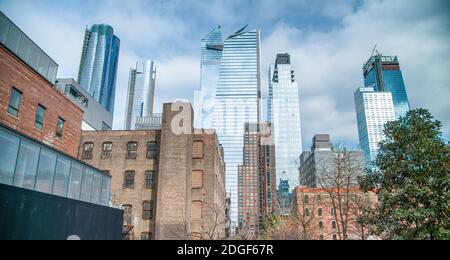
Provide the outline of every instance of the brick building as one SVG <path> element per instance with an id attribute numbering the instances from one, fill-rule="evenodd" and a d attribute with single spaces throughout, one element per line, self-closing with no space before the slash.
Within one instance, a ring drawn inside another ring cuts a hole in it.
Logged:
<path id="1" fill-rule="evenodd" d="M 2 13 L 0 11 L 0 22 L 2 26 L 0 33 L 0 122 L 30 137 L 42 142 L 70 155 L 76 157 L 81 133 L 81 125 L 84 112 L 53 87 L 58 65 L 39 48 L 36 44 Z"/>
<path id="2" fill-rule="evenodd" d="M 225 166 L 223 160 L 223 150 L 213 130 L 205 131 L 193 130 L 192 125 L 192 109 L 189 103 L 164 103 L 161 128 L 152 130 L 116 131 L 83 131 L 79 153 L 80 159 L 110 173 L 112 177 L 112 200 L 115 206 L 121 206 L 124 210 L 124 230 L 129 239 L 185 239 L 189 238 L 206 239 L 224 238 L 227 226 L 225 214 L 226 205 L 225 186 Z"/>
<path id="3" fill-rule="evenodd" d="M 271 142 L 270 129 L 270 125 L 266 123 L 252 124 L 254 123 L 246 123 L 244 129 L 243 165 L 238 165 L 238 226 L 239 232 L 244 239 L 256 239 L 258 237 L 266 216 L 271 213 L 274 208 L 276 200 L 275 198 L 276 192 L 275 159 L 274 146 Z"/>
<path id="4" fill-rule="evenodd" d="M 363 208 L 375 205 L 376 201 L 376 194 L 371 192 L 365 193 L 357 188 L 350 188 L 347 190 L 339 190 L 335 188 L 318 188 L 296 187 L 293 192 L 293 199 L 294 213 L 292 218 L 298 228 L 302 239 L 313 240 L 355 240 L 368 239 L 369 235 L 369 229 L 357 223 L 358 217 L 362 215 Z"/>

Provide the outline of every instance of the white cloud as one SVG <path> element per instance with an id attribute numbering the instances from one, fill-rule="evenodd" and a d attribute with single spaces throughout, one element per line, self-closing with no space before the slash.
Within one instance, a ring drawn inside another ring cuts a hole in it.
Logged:
<path id="1" fill-rule="evenodd" d="M 369 57 L 373 44 L 378 44 L 380 52 L 389 55 L 398 55 L 409 99 L 412 107 L 423 107 L 429 109 L 435 117 L 444 123 L 444 135 L 449 136 L 450 106 L 448 99 L 450 93 L 449 82 L 450 40 L 448 16 L 434 15 L 437 8 L 428 2 L 422 1 L 411 3 L 407 1 L 376 1 L 368 2 L 356 12 L 345 16 L 342 26 L 328 32 L 305 32 L 295 26 L 280 22 L 267 38 L 263 39 L 264 67 L 273 61 L 277 52 L 289 52 L 296 71 L 296 76 L 300 86 L 301 96 L 300 98 L 303 134 L 303 142 L 309 145 L 313 134 L 328 130 L 334 141 L 357 144 L 358 140 L 353 98 L 353 93 L 357 87 L 362 85 L 362 65 Z"/>
<path id="2" fill-rule="evenodd" d="M 178 98 L 186 98 L 192 100 L 193 92 L 199 85 L 200 39 L 209 29 L 219 24 L 224 25 L 224 35 L 247 23 L 253 28 L 262 27 L 262 82 L 266 87 L 268 64 L 274 61 L 277 52 L 287 52 L 291 54 L 300 88 L 302 116 L 303 142 L 308 145 L 314 133 L 329 132 L 335 141 L 357 145 L 356 118 L 354 114 L 353 91 L 362 84 L 362 64 L 367 60 L 373 45 L 377 43 L 381 52 L 387 55 L 398 55 L 411 105 L 430 109 L 433 115 L 444 122 L 444 135 L 450 137 L 450 106 L 448 101 L 450 77 L 450 35 L 449 2 L 436 0 L 424 1 L 416 0 L 378 1 L 314 1 L 281 1 L 267 0 L 255 2 L 239 1 L 179 1 L 163 2 L 129 1 L 125 4 L 117 0 L 63 3 L 40 1 L 0 0 L 1 9 L 59 64 L 59 77 L 77 77 L 78 68 L 85 26 L 97 23 L 107 23 L 112 25 L 121 40 L 121 47 L 116 92 L 114 128 L 122 128 L 129 69 L 139 59 L 154 59 L 158 67 L 155 110 L 160 112 L 162 103 Z"/>

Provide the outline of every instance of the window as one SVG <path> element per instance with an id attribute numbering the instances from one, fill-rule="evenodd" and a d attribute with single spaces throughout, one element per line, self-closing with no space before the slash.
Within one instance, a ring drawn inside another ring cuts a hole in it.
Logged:
<path id="1" fill-rule="evenodd" d="M 123 219 L 124 221 L 124 225 L 131 225 L 132 223 L 132 205 L 131 205 L 125 204 L 127 205 L 123 205 L 122 207 L 124 211 L 124 215 Z"/>
<path id="2" fill-rule="evenodd" d="M 337 235 L 335 234 L 333 234 L 333 240 L 337 240 Z"/>
<path id="3" fill-rule="evenodd" d="M 54 182 L 53 189 L 53 194 L 61 196 L 66 196 L 68 188 L 69 182 L 70 164 L 71 164 L 70 160 L 61 156 L 58 156 L 56 167 Z"/>
<path id="4" fill-rule="evenodd" d="M 36 111 L 35 124 L 35 128 L 42 130 L 43 128 L 45 112 L 46 108 L 41 105 L 38 105 Z"/>
<path id="5" fill-rule="evenodd" d="M 19 147 L 20 139 L 11 134 L 0 130 L 0 147 L 2 147 L 2 151 L 0 154 L 0 183 L 11 185 L 13 181 L 14 173 L 18 151 L 19 151 Z"/>
<path id="6" fill-rule="evenodd" d="M 149 232 L 142 232 L 141 235 L 140 240 L 150 240 L 150 237 L 151 233 Z"/>
<path id="7" fill-rule="evenodd" d="M 41 149 L 41 150 L 37 172 L 35 187 L 36 190 L 41 192 L 50 193 L 52 190 L 56 160 L 57 155 L 53 152 L 49 150 L 45 149 Z"/>
<path id="8" fill-rule="evenodd" d="M 134 189 L 134 185 L 135 171 L 128 170 L 130 171 L 125 171 L 124 180 L 123 188 L 126 189 Z"/>
<path id="9" fill-rule="evenodd" d="M 304 195 L 304 203 L 307 204 L 309 203 L 309 200 L 308 195 Z"/>
<path id="10" fill-rule="evenodd" d="M 333 219 L 332 224 L 332 228 L 335 229 L 336 229 L 336 223 Z"/>
<path id="11" fill-rule="evenodd" d="M 322 208 L 318 208 L 318 216 L 322 216 Z"/>
<path id="12" fill-rule="evenodd" d="M 145 220 L 150 220 L 152 219 L 153 211 L 153 201 L 149 200 L 145 200 L 147 201 L 143 201 L 143 213 L 142 218 Z"/>
<path id="13" fill-rule="evenodd" d="M 104 142 L 102 148 L 102 158 L 104 159 L 111 158 L 112 147 L 112 143 L 110 142 Z"/>
<path id="14" fill-rule="evenodd" d="M 310 214 L 309 208 L 306 208 L 305 211 L 305 216 L 309 216 Z"/>
<path id="15" fill-rule="evenodd" d="M 93 153 L 93 148 L 94 144 L 91 142 L 86 142 L 88 143 L 84 143 L 83 148 L 83 154 L 82 158 L 85 159 L 92 159 Z"/>
<path id="16" fill-rule="evenodd" d="M 81 188 L 80 199 L 84 201 L 90 202 L 91 200 L 92 191 L 93 181 L 93 174 L 94 174 L 92 169 L 85 167 L 84 167 L 83 171 L 83 175 L 82 179 Z"/>
<path id="17" fill-rule="evenodd" d="M 67 85 L 66 86 L 65 91 L 66 93 L 64 94 L 70 94 L 70 96 L 76 100 L 85 107 L 87 108 L 88 106 L 88 99 L 76 89 L 73 85 L 69 84 Z"/>
<path id="18" fill-rule="evenodd" d="M 192 158 L 203 158 L 203 155 L 204 145 L 203 141 L 194 141 L 193 144 L 193 153 Z"/>
<path id="19" fill-rule="evenodd" d="M 71 198 L 75 199 L 79 199 L 80 195 L 81 184 L 82 176 L 82 169 L 83 169 L 82 165 L 74 162 L 71 165 L 71 170 L 70 175 L 69 186 L 68 197 Z"/>
<path id="20" fill-rule="evenodd" d="M 317 196 L 317 203 L 321 203 L 321 196 L 319 193 Z"/>
<path id="21" fill-rule="evenodd" d="M 18 117 L 20 105 L 22 94 L 22 92 L 21 92 L 15 88 L 12 88 L 8 108 L 8 113 L 16 117 Z"/>
<path id="22" fill-rule="evenodd" d="M 64 127 L 65 120 L 63 118 L 59 117 L 58 118 L 57 122 L 56 137 L 57 139 L 62 140 L 63 137 Z"/>
<path id="23" fill-rule="evenodd" d="M 40 151 L 40 147 L 28 141 L 22 140 L 20 144 L 19 152 L 17 162 L 13 185 L 16 186 L 29 189 L 33 189 L 34 187 L 36 172 L 38 164 L 38 160 Z"/>
<path id="24" fill-rule="evenodd" d="M 155 159 L 157 156 L 157 143 L 155 142 L 150 142 L 148 143 L 147 144 L 147 153 L 146 157 L 150 159 Z"/>
<path id="25" fill-rule="evenodd" d="M 318 225 L 319 223 L 319 228 L 322 229 L 323 229 L 323 223 L 324 222 L 320 221 L 319 221 Z"/>
<path id="26" fill-rule="evenodd" d="M 137 155 L 137 142 L 128 142 L 127 145 L 127 154 L 126 158 L 129 159 L 136 159 Z"/>
<path id="27" fill-rule="evenodd" d="M 333 215 L 334 217 L 335 213 L 335 209 L 333 208 L 331 208 L 331 215 Z"/>
<path id="28" fill-rule="evenodd" d="M 153 171 L 147 170 L 146 172 L 145 170 L 145 175 L 144 188 L 149 189 L 154 189 L 155 185 L 155 171 Z"/>

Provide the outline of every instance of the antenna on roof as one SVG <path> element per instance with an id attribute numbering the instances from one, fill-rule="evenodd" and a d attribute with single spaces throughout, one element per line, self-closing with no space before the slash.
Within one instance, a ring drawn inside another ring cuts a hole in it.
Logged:
<path id="1" fill-rule="evenodd" d="M 377 50 L 376 51 L 377 44 L 375 44 L 371 54 L 371 57 L 373 57 L 375 51 L 379 54 Z"/>

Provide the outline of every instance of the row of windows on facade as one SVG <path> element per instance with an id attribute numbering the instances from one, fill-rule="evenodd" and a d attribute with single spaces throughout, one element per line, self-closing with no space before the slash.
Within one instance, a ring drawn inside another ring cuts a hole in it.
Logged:
<path id="1" fill-rule="evenodd" d="M 151 200 L 144 200 L 142 203 L 142 219 L 145 220 L 152 220 L 153 218 L 153 201 Z M 132 225 L 133 216 L 132 209 L 132 205 L 127 204 L 123 204 L 122 207 L 124 211 L 123 219 L 124 221 L 124 225 Z"/>
<path id="2" fill-rule="evenodd" d="M 11 91 L 7 112 L 14 117 L 19 118 L 20 106 L 23 93 L 17 89 L 13 87 Z M 46 109 L 43 105 L 39 104 L 36 109 L 35 122 L 35 128 L 41 131 L 43 130 L 45 119 L 45 113 Z M 65 120 L 59 116 L 57 120 L 57 125 L 55 135 L 56 139 L 62 140 L 63 136 L 64 126 Z"/>
<path id="3" fill-rule="evenodd" d="M 128 170 L 124 172 L 124 177 L 123 188 L 126 189 L 134 189 L 135 179 L 135 171 L 133 170 Z M 146 170 L 144 176 L 144 188 L 147 189 L 154 189 L 155 187 L 155 182 L 156 172 L 151 170 Z"/>
<path id="4" fill-rule="evenodd" d="M 134 141 L 131 141 L 126 144 L 127 153 L 126 151 L 126 159 L 137 159 L 137 151 L 138 143 Z M 102 145 L 101 159 L 110 159 L 112 156 L 113 142 L 104 142 Z M 93 159 L 93 153 L 94 143 L 90 142 L 85 142 L 83 145 L 83 150 L 82 159 Z M 147 145 L 146 158 L 152 159 L 156 159 L 157 155 L 157 142 L 148 142 Z"/>

